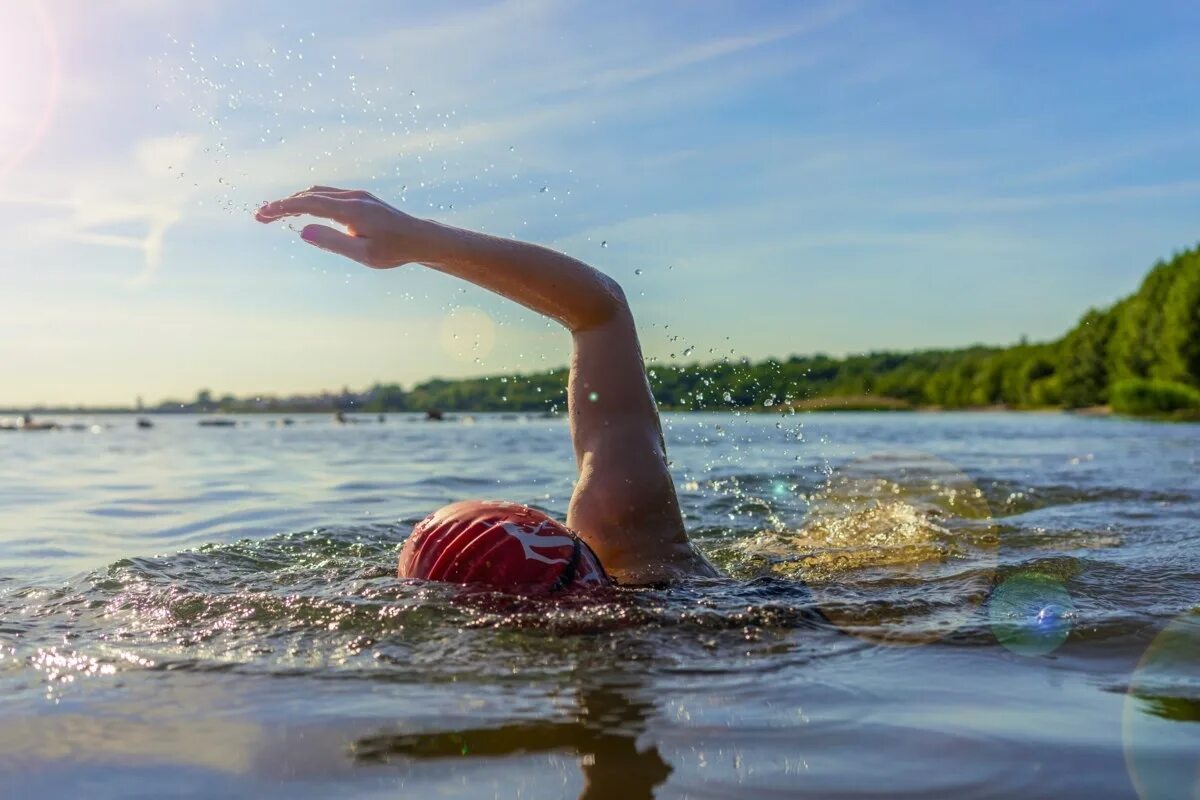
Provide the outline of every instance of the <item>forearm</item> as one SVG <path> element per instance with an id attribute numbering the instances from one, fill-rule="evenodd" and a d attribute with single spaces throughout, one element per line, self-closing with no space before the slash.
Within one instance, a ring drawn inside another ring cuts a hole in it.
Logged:
<path id="1" fill-rule="evenodd" d="M 423 255 L 419 261 L 425 265 L 488 289 L 558 321 L 573 332 L 585 331 L 603 323 L 624 312 L 626 302 L 620 286 L 608 276 L 580 261 L 546 247 L 465 230 L 426 220 L 422 225 Z"/>
<path id="2" fill-rule="evenodd" d="M 286 198 L 266 203 L 256 212 L 256 218 L 264 223 L 291 216 L 310 215 L 342 223 L 344 231 L 322 224 L 307 224 L 300 233 L 306 241 L 376 269 L 387 269 L 410 263 L 420 263 L 480 285 L 554 319 L 576 333 L 601 325 L 627 307 L 617 282 L 581 262 L 544 247 L 486 235 L 411 217 L 363 191 L 317 186 Z"/>

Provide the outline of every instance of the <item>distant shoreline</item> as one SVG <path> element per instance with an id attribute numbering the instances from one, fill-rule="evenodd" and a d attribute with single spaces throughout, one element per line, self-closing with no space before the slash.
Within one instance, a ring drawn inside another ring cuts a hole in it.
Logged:
<path id="1" fill-rule="evenodd" d="M 896 398 L 852 395 L 824 397 L 767 406 L 729 406 L 717 409 L 662 409 L 663 413 L 728 413 L 735 412 L 765 415 L 785 413 L 804 414 L 841 413 L 902 413 L 925 414 L 960 413 L 1064 414 L 1087 417 L 1120 417 L 1130 419 L 1181 422 L 1200 422 L 1200 412 L 1188 410 L 1154 414 L 1132 414 L 1115 412 L 1109 405 L 1069 408 L 1062 406 L 1016 407 L 1000 404 L 954 407 L 931 405 L 915 405 Z M 0 420 L 29 414 L 39 422 L 53 422 L 55 417 L 109 416 L 216 418 L 242 416 L 286 418 L 290 416 L 336 416 L 340 412 L 324 409 L 287 410 L 267 409 L 206 410 L 190 408 L 176 410 L 152 409 L 66 407 L 62 408 L 0 409 Z M 512 410 L 448 408 L 437 410 L 449 415 L 505 415 L 531 417 L 563 417 L 566 412 L 555 409 L 516 409 Z M 356 420 L 366 417 L 394 416 L 426 416 L 429 411 L 409 410 L 388 411 L 360 410 L 351 408 L 340 413 Z"/>
<path id="2" fill-rule="evenodd" d="M 949 407 L 934 405 L 916 405 L 894 398 L 862 396 L 834 396 L 817 398 L 767 407 L 731 406 L 715 409 L 662 409 L 663 413 L 707 413 L 738 412 L 759 414 L 849 412 L 903 412 L 929 414 L 934 413 L 1065 413 L 1086 416 L 1108 416 L 1114 413 L 1108 405 L 1076 409 L 1054 406 L 1022 408 L 998 404 L 977 406 Z M 198 409 L 169 410 L 165 409 L 93 408 L 79 407 L 0 408 L 0 417 L 30 415 L 36 418 L 51 416 L 81 416 L 132 415 L 152 417 L 193 416 L 198 417 L 315 415 L 334 416 L 337 412 L 324 409 L 287 410 L 271 409 L 202 410 Z M 443 412 L 454 414 L 499 414 L 534 415 L 547 413 L 546 409 L 514 409 L 510 411 L 492 409 L 448 408 Z M 342 413 L 359 416 L 402 415 L 424 415 L 426 411 L 412 410 L 382 411 L 347 409 Z M 552 411 L 557 416 L 563 411 Z"/>

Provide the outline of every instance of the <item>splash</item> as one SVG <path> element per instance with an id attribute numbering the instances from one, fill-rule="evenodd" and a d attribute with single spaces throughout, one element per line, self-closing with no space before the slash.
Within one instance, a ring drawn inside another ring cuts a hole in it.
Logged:
<path id="1" fill-rule="evenodd" d="M 769 530 L 737 542 L 732 548 L 740 557 L 741 573 L 759 571 L 805 581 L 830 619 L 847 631 L 883 642 L 922 643 L 939 639 L 968 624 L 991 587 L 997 559 L 997 538 L 985 496 L 969 477 L 945 461 L 918 452 L 882 453 L 852 461 L 833 471 L 824 485 L 808 497 L 808 515 L 798 530 Z"/>

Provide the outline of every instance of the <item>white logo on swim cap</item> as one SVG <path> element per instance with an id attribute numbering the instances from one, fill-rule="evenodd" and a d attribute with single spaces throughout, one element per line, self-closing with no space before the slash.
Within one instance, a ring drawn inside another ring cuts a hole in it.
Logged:
<path id="1" fill-rule="evenodd" d="M 570 561 L 565 558 L 550 558 L 534 551 L 534 547 L 543 548 L 567 546 L 573 547 L 574 541 L 570 536 L 543 536 L 539 534 L 550 522 L 544 521 L 531 531 L 519 523 L 507 522 L 499 523 L 503 530 L 521 544 L 526 558 L 548 564 L 566 564 Z"/>

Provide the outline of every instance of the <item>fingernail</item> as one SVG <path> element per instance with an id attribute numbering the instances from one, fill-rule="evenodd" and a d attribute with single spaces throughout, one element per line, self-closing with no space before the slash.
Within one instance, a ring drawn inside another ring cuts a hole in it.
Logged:
<path id="1" fill-rule="evenodd" d="M 307 226 L 301 230 L 300 235 L 302 239 L 308 242 L 313 242 L 313 232 L 309 229 L 311 228 Z"/>

